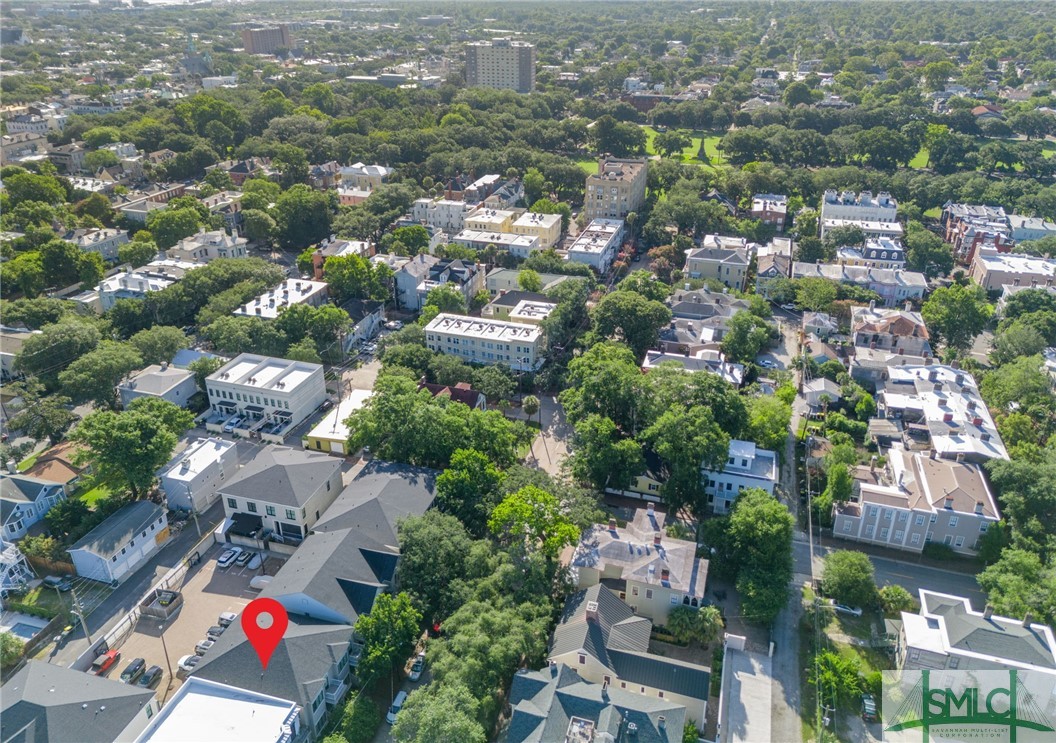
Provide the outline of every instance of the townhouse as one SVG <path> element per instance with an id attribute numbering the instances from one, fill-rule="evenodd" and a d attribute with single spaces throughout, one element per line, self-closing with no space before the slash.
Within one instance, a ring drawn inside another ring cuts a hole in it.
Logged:
<path id="1" fill-rule="evenodd" d="M 540 325 L 471 317 L 446 313 L 440 313 L 425 328 L 427 347 L 432 351 L 461 356 L 466 362 L 487 365 L 503 363 L 515 371 L 537 371 L 544 363 L 545 335 Z"/>
<path id="2" fill-rule="evenodd" d="M 845 246 L 838 249 L 837 254 L 837 261 L 840 265 L 887 269 L 904 269 L 906 264 L 906 256 L 904 247 L 898 241 L 887 238 L 867 238 L 864 247 Z"/>
<path id="3" fill-rule="evenodd" d="M 977 552 L 980 539 L 1000 518 L 998 507 L 981 468 L 977 464 L 943 459 L 935 452 L 909 452 L 897 446 L 887 450 L 887 463 L 883 468 L 859 466 L 855 472 L 853 494 L 849 502 L 834 504 L 833 535 L 842 539 L 918 553 L 930 542 L 941 543 L 962 554 L 973 555 Z"/>
<path id="4" fill-rule="evenodd" d="M 622 242 L 624 223 L 622 219 L 598 218 L 591 219 L 587 226 L 576 238 L 573 243 L 567 250 L 567 259 L 572 262 L 583 263 L 592 267 L 602 274 L 607 272 L 615 260 Z"/>
<path id="5" fill-rule="evenodd" d="M 190 262 L 205 263 L 221 258 L 242 258 L 247 256 L 247 239 L 234 235 L 230 235 L 223 230 L 206 231 L 203 227 L 197 234 L 180 240 L 173 246 L 164 251 L 166 258 Z"/>
<path id="6" fill-rule="evenodd" d="M 815 263 L 806 263 L 797 261 L 793 263 L 791 277 L 795 279 L 812 278 L 822 278 L 841 283 L 858 285 L 876 292 L 887 307 L 902 304 L 908 300 L 921 300 L 927 288 L 927 279 L 922 273 L 910 271 Z"/>
<path id="7" fill-rule="evenodd" d="M 341 461 L 323 453 L 296 448 L 268 445 L 257 450 L 253 458 L 242 464 L 236 474 L 218 486 L 217 493 L 223 504 L 228 526 L 226 532 L 229 540 L 236 541 L 233 536 L 256 537 L 265 529 L 271 530 L 285 543 L 299 544 L 342 490 Z"/>
<path id="8" fill-rule="evenodd" d="M 121 245 L 129 243 L 128 234 L 124 230 L 101 228 L 76 229 L 64 235 L 63 239 L 76 244 L 80 250 L 99 253 L 105 261 L 113 262 L 118 260 L 118 251 Z"/>

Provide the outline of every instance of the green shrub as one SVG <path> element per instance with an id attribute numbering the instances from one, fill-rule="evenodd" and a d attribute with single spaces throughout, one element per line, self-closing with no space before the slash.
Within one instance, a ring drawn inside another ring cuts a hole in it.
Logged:
<path id="1" fill-rule="evenodd" d="M 51 619 L 58 615 L 57 611 L 43 607 L 14 601 L 10 601 L 6 604 L 6 608 L 11 611 L 15 611 L 42 618 Z"/>
<path id="2" fill-rule="evenodd" d="M 346 705 L 340 728 L 342 739 L 348 743 L 369 743 L 376 733 L 381 721 L 381 714 L 374 702 L 367 696 L 361 694 Z"/>
<path id="3" fill-rule="evenodd" d="M 939 560 L 950 560 L 956 558 L 957 556 L 952 547 L 940 542 L 927 542 L 923 548 L 922 553 L 924 557 Z"/>
<path id="4" fill-rule="evenodd" d="M 5 668 L 9 667 L 17 663 L 22 656 L 25 643 L 11 632 L 2 632 L 0 635 L 0 664 Z"/>

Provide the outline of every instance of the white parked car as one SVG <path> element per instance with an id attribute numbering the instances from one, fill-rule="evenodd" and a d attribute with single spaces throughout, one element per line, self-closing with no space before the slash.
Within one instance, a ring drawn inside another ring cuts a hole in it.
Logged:
<path id="1" fill-rule="evenodd" d="M 223 428 L 223 432 L 228 433 L 232 433 L 234 429 L 241 425 L 242 421 L 241 417 L 236 417 L 236 418 L 229 420 L 227 424 L 225 424 Z"/>
<path id="2" fill-rule="evenodd" d="M 835 602 L 836 601 L 830 598 L 829 603 L 835 612 L 851 615 L 857 617 L 861 617 L 864 611 L 860 608 L 852 607 Z"/>
<path id="3" fill-rule="evenodd" d="M 218 567 L 225 568 L 233 564 L 242 552 L 242 550 L 236 547 L 233 547 L 223 552 L 218 559 L 217 562 Z"/>
<path id="4" fill-rule="evenodd" d="M 424 669 L 425 659 L 425 652 L 421 650 L 416 657 L 410 669 L 409 678 L 411 681 L 415 681 L 419 680 Z"/>
<path id="5" fill-rule="evenodd" d="M 192 671 L 200 661 L 201 657 L 200 655 L 186 655 L 181 657 L 178 662 L 178 667 L 180 670 L 188 673 Z"/>
<path id="6" fill-rule="evenodd" d="M 395 723 L 397 716 L 402 709 L 408 695 L 406 691 L 400 691 L 396 696 L 386 715 L 386 722 L 391 725 Z"/>
<path id="7" fill-rule="evenodd" d="M 780 307 L 782 309 L 790 312 L 794 312 L 798 310 L 798 308 L 795 304 L 791 303 L 781 304 Z"/>

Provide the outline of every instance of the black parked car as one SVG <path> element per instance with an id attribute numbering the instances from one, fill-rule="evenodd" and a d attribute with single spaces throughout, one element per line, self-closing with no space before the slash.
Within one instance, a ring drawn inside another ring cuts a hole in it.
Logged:
<path id="1" fill-rule="evenodd" d="M 120 676 L 120 680 L 127 684 L 134 683 L 143 673 L 145 669 L 145 660 L 142 658 L 136 658 L 129 663 Z"/>
<path id="2" fill-rule="evenodd" d="M 145 688 L 149 688 L 153 689 L 157 686 L 161 679 L 163 672 L 159 666 L 156 665 L 149 668 L 139 679 L 137 683 L 137 686 Z"/>

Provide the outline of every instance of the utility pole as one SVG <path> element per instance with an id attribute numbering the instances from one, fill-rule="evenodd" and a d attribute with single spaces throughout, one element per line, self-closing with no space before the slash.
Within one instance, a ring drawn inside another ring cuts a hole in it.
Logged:
<path id="1" fill-rule="evenodd" d="M 190 512 L 194 520 L 199 539 L 202 535 L 198 518 L 198 514 L 193 501 L 190 488 L 189 483 L 185 482 L 184 484 L 187 492 L 188 504 Z"/>
<path id="2" fill-rule="evenodd" d="M 90 646 L 93 643 L 84 614 L 75 590 L 71 588 L 71 592 L 74 604 L 74 612 L 78 617 Z"/>
<path id="3" fill-rule="evenodd" d="M 173 676 L 169 654 L 167 649 L 167 645 L 164 636 L 164 625 L 159 624 L 158 627 L 165 657 L 168 670 L 169 673 L 167 689 L 171 689 L 173 682 Z"/>

